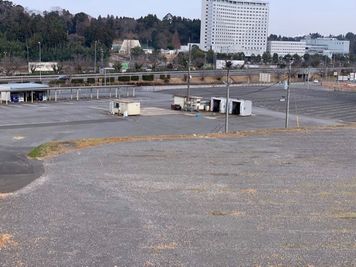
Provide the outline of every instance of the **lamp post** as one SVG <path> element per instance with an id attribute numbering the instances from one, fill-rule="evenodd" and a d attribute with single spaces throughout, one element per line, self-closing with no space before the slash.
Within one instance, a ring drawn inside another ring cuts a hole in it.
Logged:
<path id="1" fill-rule="evenodd" d="M 39 48 L 39 61 L 41 64 L 42 58 L 41 43 L 42 42 L 38 42 Z M 41 66 L 39 66 L 40 70 L 39 69 L 40 75 L 40 81 L 42 81 L 41 68 Z"/>
<path id="2" fill-rule="evenodd" d="M 97 71 L 97 41 L 95 41 L 94 44 L 94 73 L 98 72 Z"/>
<path id="3" fill-rule="evenodd" d="M 38 42 L 39 48 L 39 62 L 43 61 L 42 60 L 41 55 L 41 42 Z"/>
<path id="4" fill-rule="evenodd" d="M 291 74 L 291 70 L 293 61 L 291 60 L 290 60 L 288 68 L 288 74 L 287 91 L 286 108 L 285 129 L 286 127 L 286 130 L 289 126 L 289 120 L 290 102 L 290 92 Z"/>
<path id="5" fill-rule="evenodd" d="M 188 102 L 189 104 L 190 102 L 190 85 L 191 69 L 191 43 L 189 43 L 189 52 L 188 65 L 188 69 L 187 86 L 187 95 L 186 102 L 185 107 L 186 105 L 186 110 L 190 110 L 191 106 L 190 103 L 189 106 L 188 108 Z"/>
<path id="6" fill-rule="evenodd" d="M 229 131 L 229 111 L 230 93 L 230 71 L 232 64 L 231 60 L 226 62 L 227 74 L 227 82 L 226 95 L 226 99 L 225 116 L 225 133 L 226 135 Z"/>

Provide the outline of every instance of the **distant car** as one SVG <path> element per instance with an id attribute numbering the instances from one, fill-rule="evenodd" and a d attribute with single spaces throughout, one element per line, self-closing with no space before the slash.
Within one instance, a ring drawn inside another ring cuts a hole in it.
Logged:
<path id="1" fill-rule="evenodd" d="M 57 79 L 57 80 L 62 81 L 66 81 L 70 79 L 71 78 L 67 75 L 60 75 Z"/>
<path id="2" fill-rule="evenodd" d="M 319 83 L 319 81 L 317 80 L 312 81 L 315 83 Z"/>

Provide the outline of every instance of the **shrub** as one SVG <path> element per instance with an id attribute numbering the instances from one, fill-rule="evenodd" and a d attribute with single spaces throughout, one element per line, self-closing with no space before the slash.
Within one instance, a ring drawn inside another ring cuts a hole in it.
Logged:
<path id="1" fill-rule="evenodd" d="M 143 81 L 153 81 L 154 79 L 154 75 L 143 75 L 142 78 Z"/>
<path id="2" fill-rule="evenodd" d="M 131 76 L 131 81 L 139 81 L 139 76 Z"/>
<path id="3" fill-rule="evenodd" d="M 88 78 L 87 81 L 87 83 L 91 84 L 95 84 L 96 80 L 95 78 Z"/>
<path id="4" fill-rule="evenodd" d="M 122 77 L 118 77 L 118 81 L 123 82 L 129 82 L 130 80 L 130 76 L 120 76 Z"/>
<path id="5" fill-rule="evenodd" d="M 82 79 L 73 79 L 70 81 L 74 84 L 84 84 L 84 80 Z"/>

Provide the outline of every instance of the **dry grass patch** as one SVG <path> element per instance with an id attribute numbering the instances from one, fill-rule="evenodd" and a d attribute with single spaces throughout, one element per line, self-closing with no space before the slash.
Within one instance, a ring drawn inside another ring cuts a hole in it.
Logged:
<path id="1" fill-rule="evenodd" d="M 151 247 L 151 249 L 152 249 L 158 252 L 161 251 L 169 250 L 173 250 L 177 248 L 177 244 L 174 242 L 170 242 L 172 243 L 165 243 L 156 245 Z"/>
<path id="2" fill-rule="evenodd" d="M 356 220 L 356 212 L 342 212 L 335 214 L 335 216 L 334 217 L 339 219 L 350 220 Z"/>
<path id="3" fill-rule="evenodd" d="M 257 194 L 257 190 L 255 189 L 250 188 L 248 189 L 244 189 L 240 190 L 240 192 L 245 194 L 252 195 L 256 195 Z"/>
<path id="4" fill-rule="evenodd" d="M 0 234 L 0 250 L 1 250 L 7 247 L 16 245 L 16 243 L 13 239 L 13 236 L 9 234 Z"/>
<path id="5" fill-rule="evenodd" d="M 211 211 L 209 214 L 213 216 L 226 216 L 239 217 L 244 215 L 244 213 L 240 211 Z"/>
<path id="6" fill-rule="evenodd" d="M 356 129 L 356 124 L 344 124 L 346 125 L 328 126 L 324 127 L 304 128 L 282 129 L 262 129 L 246 131 L 233 132 L 226 134 L 221 133 L 199 134 L 168 135 L 142 136 L 119 137 L 101 138 L 83 139 L 67 142 L 50 142 L 39 146 L 33 149 L 28 155 L 30 158 L 37 159 L 45 159 L 69 152 L 101 145 L 125 142 L 138 142 L 161 141 L 169 141 L 184 140 L 218 138 L 238 138 L 256 136 L 264 136 L 283 133 L 299 133 L 297 132 L 306 133 L 318 130 L 331 130 L 339 128 Z"/>

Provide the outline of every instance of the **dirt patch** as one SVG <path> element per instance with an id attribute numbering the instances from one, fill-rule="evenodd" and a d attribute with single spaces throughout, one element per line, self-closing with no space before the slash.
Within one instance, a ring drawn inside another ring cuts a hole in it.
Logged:
<path id="1" fill-rule="evenodd" d="M 177 248 L 177 244 L 174 242 L 170 242 L 172 243 L 166 243 L 160 244 L 150 247 L 152 249 L 157 252 L 168 250 L 173 250 Z"/>
<path id="2" fill-rule="evenodd" d="M 15 246 L 17 243 L 13 240 L 13 236 L 9 234 L 0 234 L 0 250 L 4 249 L 11 246 Z"/>
<path id="3" fill-rule="evenodd" d="M 209 214 L 213 216 L 225 216 L 240 217 L 244 215 L 244 213 L 240 211 L 211 211 Z"/>
<path id="4" fill-rule="evenodd" d="M 356 212 L 342 212 L 335 214 L 335 216 L 334 217 L 339 219 L 350 220 L 356 220 Z"/>
<path id="5" fill-rule="evenodd" d="M 0 193 L 0 200 L 2 200 L 6 198 L 12 194 L 10 193 L 6 193 L 4 194 Z"/>
<path id="6" fill-rule="evenodd" d="M 240 192 L 245 194 L 252 195 L 256 195 L 257 194 L 257 190 L 255 189 L 248 188 L 250 189 L 244 189 L 240 190 Z"/>

